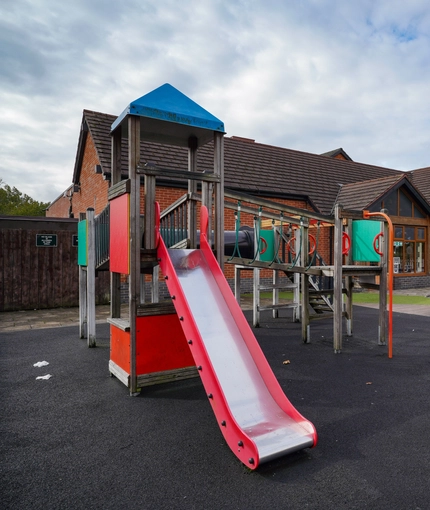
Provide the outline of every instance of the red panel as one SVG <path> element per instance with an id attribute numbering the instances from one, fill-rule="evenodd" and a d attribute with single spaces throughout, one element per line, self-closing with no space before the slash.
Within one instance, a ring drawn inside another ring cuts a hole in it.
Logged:
<path id="1" fill-rule="evenodd" d="M 140 375 L 193 366 L 195 363 L 189 348 L 177 315 L 172 314 L 161 316 L 138 317 L 136 321 L 136 374 Z M 114 362 L 128 374 L 130 374 L 130 333 L 111 325 L 110 359 Z"/>
<path id="2" fill-rule="evenodd" d="M 138 375 L 193 366 L 196 366 L 183 332 L 178 316 L 175 313 L 170 315 L 142 317 L 138 317 L 136 321 L 136 370 Z"/>
<path id="3" fill-rule="evenodd" d="M 112 325 L 110 327 L 110 335 L 111 339 L 110 344 L 110 359 L 114 362 L 128 374 L 130 374 L 130 333 L 126 332 Z"/>
<path id="4" fill-rule="evenodd" d="M 110 201 L 110 271 L 118 273 L 129 274 L 129 194 L 124 194 Z"/>

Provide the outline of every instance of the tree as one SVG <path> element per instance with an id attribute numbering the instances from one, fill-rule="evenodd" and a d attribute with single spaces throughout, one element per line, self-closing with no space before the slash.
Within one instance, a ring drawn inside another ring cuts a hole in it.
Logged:
<path id="1" fill-rule="evenodd" d="M 29 196 L 21 192 L 16 188 L 3 183 L 3 181 L 0 177 L 0 215 L 19 216 L 45 216 L 45 211 L 49 204 L 48 202 L 46 203 L 36 201 Z"/>

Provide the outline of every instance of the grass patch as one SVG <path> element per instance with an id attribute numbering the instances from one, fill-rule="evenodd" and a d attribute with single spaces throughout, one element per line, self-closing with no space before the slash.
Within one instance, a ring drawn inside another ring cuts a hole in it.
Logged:
<path id="1" fill-rule="evenodd" d="M 419 305 L 430 305 L 430 299 L 423 296 L 394 295 L 393 296 L 393 304 Z M 375 292 L 374 293 L 364 292 L 359 293 L 354 293 L 353 300 L 354 303 L 379 303 L 379 293 Z M 388 295 L 387 298 L 388 301 Z"/>
<path id="2" fill-rule="evenodd" d="M 430 306 L 430 298 L 422 296 L 394 295 L 393 296 L 393 304 L 421 305 L 426 305 Z M 359 292 L 353 294 L 353 303 L 379 303 L 379 292 Z M 293 292 L 279 292 L 279 298 L 284 300 L 293 300 Z M 264 292 L 260 294 L 262 298 L 271 298 L 272 294 L 271 292 Z M 249 294 L 250 298 L 253 294 Z"/>

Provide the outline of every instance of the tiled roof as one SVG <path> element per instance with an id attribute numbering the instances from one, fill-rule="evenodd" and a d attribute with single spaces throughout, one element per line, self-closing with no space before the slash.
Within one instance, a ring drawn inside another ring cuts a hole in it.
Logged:
<path id="1" fill-rule="evenodd" d="M 426 200 L 430 203 L 430 167 L 427 167 L 411 171 L 411 175 L 413 184 L 417 187 Z"/>
<path id="2" fill-rule="evenodd" d="M 404 178 L 404 173 L 376 179 L 375 179 L 347 184 L 341 187 L 335 203 L 341 204 L 351 210 L 355 210 L 360 211 L 367 208 L 377 200 L 400 181 Z"/>
<path id="3" fill-rule="evenodd" d="M 321 155 L 328 157 L 330 157 L 335 158 L 340 156 L 341 157 L 337 159 L 343 159 L 347 160 L 352 161 L 352 158 L 342 149 L 344 148 L 339 148 L 334 150 L 323 153 Z"/>
<path id="4" fill-rule="evenodd" d="M 404 176 L 403 172 L 392 169 L 337 159 L 325 156 L 257 143 L 237 137 L 225 137 L 224 158 L 225 187 L 266 196 L 306 199 L 321 213 L 330 214 L 339 192 L 339 187 L 365 181 L 362 196 L 365 202 L 365 188 L 375 184 L 380 191 L 379 182 L 381 178 L 387 178 L 388 184 Z M 110 173 L 111 151 L 110 128 L 116 117 L 111 115 L 84 110 L 84 118 L 95 144 L 103 173 Z M 165 146 L 149 142 L 142 142 L 142 162 L 151 162 L 162 167 L 181 169 L 187 169 L 187 149 L 173 146 Z M 213 143 L 208 143 L 198 151 L 198 166 L 200 170 L 212 171 L 213 167 Z M 122 172 L 127 173 L 127 148 L 123 143 Z M 353 209 L 355 197 L 352 192 L 349 196 L 350 202 L 343 201 L 344 208 Z M 422 170 L 418 170 L 413 173 L 420 180 Z M 369 190 L 368 194 L 373 196 L 379 191 Z"/>

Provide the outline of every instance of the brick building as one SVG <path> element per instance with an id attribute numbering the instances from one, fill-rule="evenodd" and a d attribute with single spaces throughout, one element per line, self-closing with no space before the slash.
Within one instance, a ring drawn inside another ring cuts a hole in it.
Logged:
<path id="1" fill-rule="evenodd" d="M 395 287 L 409 288 L 430 286 L 429 262 L 430 200 L 430 167 L 407 172 L 354 162 L 342 148 L 319 155 L 257 143 L 250 139 L 233 136 L 224 138 L 224 168 L 225 188 L 246 193 L 321 214 L 331 215 L 336 203 L 341 203 L 344 208 L 357 211 L 388 209 L 396 229 L 396 234 L 394 250 L 398 261 L 395 277 Z M 77 217 L 89 207 L 93 207 L 97 215 L 106 207 L 111 171 L 111 142 L 110 129 L 117 116 L 84 110 L 79 138 L 72 185 L 48 207 L 47 216 L 66 217 Z M 186 148 L 143 142 L 141 152 L 145 160 L 140 163 L 154 164 L 161 167 L 183 170 L 187 168 L 188 152 Z M 186 192 L 183 182 L 157 180 L 157 197 L 162 210 Z M 333 243 L 331 229 L 325 228 L 319 233 L 318 252 L 329 265 L 332 261 Z M 199 148 L 197 166 L 200 171 L 211 171 L 213 164 L 212 143 Z M 225 230 L 235 230 L 234 213 L 230 210 L 225 211 Z M 123 177 L 127 177 L 127 147 L 123 145 L 121 166 Z M 243 214 L 242 221 L 252 226 L 253 216 Z M 228 278 L 233 276 L 233 268 L 227 266 L 225 271 Z"/>

